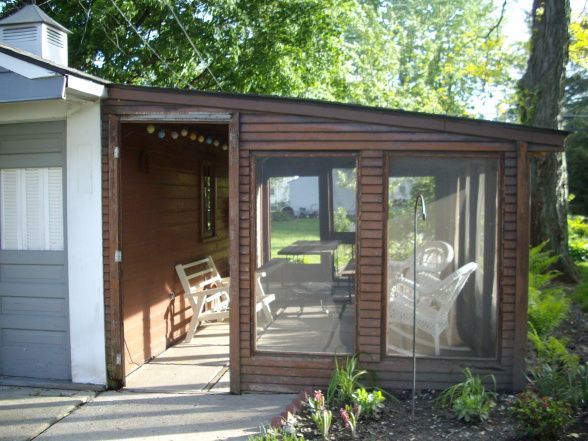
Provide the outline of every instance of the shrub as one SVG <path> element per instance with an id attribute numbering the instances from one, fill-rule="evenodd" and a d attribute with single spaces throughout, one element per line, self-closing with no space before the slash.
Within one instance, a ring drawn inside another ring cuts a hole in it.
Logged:
<path id="1" fill-rule="evenodd" d="M 513 404 L 512 411 L 514 417 L 519 421 L 522 434 L 543 440 L 554 439 L 562 432 L 565 427 L 573 421 L 571 414 L 571 408 L 565 401 L 554 399 L 550 397 L 541 397 L 531 390 L 527 390 L 518 395 Z"/>
<path id="2" fill-rule="evenodd" d="M 588 224 L 585 217 L 581 216 L 568 216 L 568 243 L 570 256 L 577 262 L 588 262 Z"/>
<path id="3" fill-rule="evenodd" d="M 495 405 L 495 399 L 496 395 L 494 391 L 487 391 L 484 385 L 484 380 L 478 375 L 473 375 L 468 367 L 464 371 L 465 379 L 464 381 L 449 388 L 442 392 L 438 399 L 438 403 L 443 407 L 450 408 L 460 421 L 462 420 L 468 423 L 475 421 L 485 421 L 489 416 L 491 410 Z M 489 376 L 494 384 L 495 386 L 495 380 L 493 376 Z"/>
<path id="4" fill-rule="evenodd" d="M 377 413 L 384 407 L 383 403 L 385 399 L 384 395 L 381 390 L 376 390 L 372 392 L 368 392 L 365 388 L 359 388 L 352 394 L 353 403 L 357 405 L 361 410 L 362 414 L 367 416 L 371 416 Z"/>
<path id="5" fill-rule="evenodd" d="M 588 409 L 588 364 L 579 365 L 568 372 L 569 394 L 568 400 L 572 406 L 577 409 Z"/>
<path id="6" fill-rule="evenodd" d="M 528 314 L 530 323 L 539 335 L 544 335 L 558 326 L 567 314 L 570 302 L 560 287 L 552 286 L 552 280 L 557 277 L 562 273 L 548 268 L 560 258 L 557 256 L 551 256 L 549 251 L 544 251 L 547 241 L 530 249 L 529 293 Z"/>
<path id="7" fill-rule="evenodd" d="M 271 214 L 271 220 L 275 222 L 288 221 L 294 219 L 294 217 L 292 213 L 285 211 L 272 211 Z"/>
<path id="8" fill-rule="evenodd" d="M 361 385 L 358 380 L 368 372 L 359 369 L 357 357 L 353 357 L 347 358 L 344 366 L 340 367 L 335 357 L 335 369 L 332 375 L 327 389 L 326 400 L 329 404 L 344 405 L 353 401 L 353 394 Z"/>
<path id="9" fill-rule="evenodd" d="M 574 408 L 579 409 L 588 407 L 588 369 L 586 365 L 580 365 L 578 356 L 569 353 L 566 347 L 567 341 L 563 339 L 558 339 L 554 337 L 543 338 L 531 329 L 529 333 L 529 338 L 533 345 L 536 353 L 536 365 L 529 369 L 528 379 L 533 390 L 541 396 L 553 397 L 567 402 Z"/>
<path id="10" fill-rule="evenodd" d="M 581 281 L 576 287 L 574 291 L 573 296 L 574 300 L 581 306 L 584 311 L 588 312 L 588 262 L 583 262 L 578 265 L 579 270 L 581 275 Z"/>

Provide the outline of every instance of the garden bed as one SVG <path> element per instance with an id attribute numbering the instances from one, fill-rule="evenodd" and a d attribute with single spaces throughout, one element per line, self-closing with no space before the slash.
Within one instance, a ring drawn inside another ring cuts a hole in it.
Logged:
<path id="1" fill-rule="evenodd" d="M 397 393 L 398 401 L 387 400 L 378 416 L 362 418 L 358 424 L 356 441 L 381 441 L 385 440 L 404 441 L 460 440 L 505 441 L 531 438 L 522 438 L 517 435 L 517 423 L 511 416 L 510 406 L 516 397 L 509 394 L 498 394 L 496 405 L 485 422 L 467 424 L 460 421 L 448 410 L 439 407 L 436 402 L 439 392 L 433 391 L 426 391 L 417 396 L 414 418 L 411 414 L 411 400 L 409 392 Z M 285 428 L 291 433 L 293 429 L 307 441 L 323 439 L 311 418 L 308 408 L 304 404 L 297 414 L 291 416 Z M 576 414 L 576 421 L 557 440 L 588 440 L 588 413 Z M 354 440 L 349 431 L 345 428 L 336 408 L 331 408 L 334 416 L 329 439 L 340 441 Z"/>

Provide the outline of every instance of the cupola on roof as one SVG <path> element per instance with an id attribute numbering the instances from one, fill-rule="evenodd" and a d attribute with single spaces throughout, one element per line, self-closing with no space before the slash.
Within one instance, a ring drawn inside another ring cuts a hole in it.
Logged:
<path id="1" fill-rule="evenodd" d="M 0 20 L 0 42 L 12 47 L 26 51 L 63 66 L 68 66 L 68 35 L 72 32 L 50 17 L 32 2 L 9 16 Z"/>
<path id="2" fill-rule="evenodd" d="M 35 4 L 28 4 L 16 12 L 5 18 L 0 20 L 0 26 L 5 25 L 15 25 L 39 23 L 44 23 L 52 26 L 66 33 L 70 34 L 72 32 L 50 17 Z"/>

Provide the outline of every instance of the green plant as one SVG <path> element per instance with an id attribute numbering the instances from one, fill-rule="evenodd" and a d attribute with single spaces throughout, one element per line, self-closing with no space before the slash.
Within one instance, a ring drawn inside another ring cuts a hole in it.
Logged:
<path id="1" fill-rule="evenodd" d="M 479 421 L 485 421 L 489 416 L 491 410 L 495 405 L 496 392 L 486 390 L 484 383 L 484 379 L 478 375 L 473 375 L 468 367 L 464 371 L 465 380 L 443 391 L 437 400 L 442 407 L 450 408 L 457 417 L 457 418 L 466 422 Z M 488 376 L 494 384 L 494 390 L 496 385 L 495 380 L 493 376 Z"/>
<path id="2" fill-rule="evenodd" d="M 569 394 L 568 400 L 573 407 L 577 409 L 588 409 L 588 363 L 583 365 L 579 365 L 568 372 Z"/>
<path id="3" fill-rule="evenodd" d="M 353 231 L 353 222 L 349 219 L 347 211 L 344 207 L 340 206 L 334 211 L 333 220 L 335 231 L 340 232 L 346 232 Z"/>
<path id="4" fill-rule="evenodd" d="M 359 379 L 367 373 L 367 371 L 358 369 L 358 360 L 356 356 L 352 356 L 347 358 L 344 366 L 339 366 L 337 359 L 335 357 L 335 369 L 331 377 L 327 391 L 326 397 L 326 401 L 333 404 L 342 405 L 349 403 L 353 401 L 353 394 L 357 388 L 363 386 L 359 383 Z"/>
<path id="5" fill-rule="evenodd" d="M 557 437 L 567 425 L 573 421 L 570 405 L 562 400 L 558 400 L 551 397 L 541 397 L 531 390 L 527 390 L 517 396 L 511 409 L 514 417 L 519 421 L 521 434 L 543 440 L 552 439 Z"/>
<path id="6" fill-rule="evenodd" d="M 549 251 L 543 250 L 548 242 L 544 242 L 536 247 L 531 248 L 530 255 L 528 312 L 529 322 L 540 335 L 544 335 L 555 328 L 561 322 L 568 312 L 570 301 L 565 295 L 562 288 L 552 285 L 552 281 L 562 273 L 548 268 L 560 258 L 557 256 L 552 256 Z"/>
<path id="7" fill-rule="evenodd" d="M 579 284 L 575 287 L 573 294 L 574 299 L 582 308 L 586 312 L 588 312 L 588 262 L 583 262 L 578 264 L 578 268 L 580 272 L 581 276 L 581 280 Z"/>
<path id="8" fill-rule="evenodd" d="M 325 407 L 325 398 L 321 391 L 314 391 L 314 397 L 307 397 L 307 403 L 310 410 L 310 414 L 313 421 L 324 439 L 327 441 L 332 421 L 332 412 Z"/>
<path id="9" fill-rule="evenodd" d="M 358 405 L 351 406 L 347 404 L 345 407 L 340 409 L 340 415 L 344 423 L 345 428 L 351 431 L 352 438 L 357 438 L 357 426 L 361 412 L 361 407 Z"/>
<path id="10" fill-rule="evenodd" d="M 385 399 L 384 395 L 380 389 L 372 391 L 374 392 L 369 392 L 364 388 L 357 388 L 352 396 L 353 403 L 359 406 L 362 413 L 368 416 L 371 416 L 379 412 L 380 409 L 384 407 L 383 402 L 384 404 Z"/>
<path id="11" fill-rule="evenodd" d="M 587 219 L 582 216 L 568 216 L 568 243 L 570 256 L 577 262 L 588 262 L 588 226 Z"/>
<path id="12" fill-rule="evenodd" d="M 306 441 L 302 435 L 298 435 L 287 432 L 284 428 L 276 428 L 272 427 L 268 428 L 262 427 L 261 429 L 262 433 L 260 434 L 248 437 L 247 441 Z"/>
<path id="13" fill-rule="evenodd" d="M 567 339 L 561 339 L 551 336 L 545 338 L 539 335 L 535 329 L 531 327 L 528 334 L 529 339 L 533 346 L 537 360 L 536 364 L 548 364 L 556 367 L 571 368 L 577 366 L 579 361 L 578 356 L 571 354 L 567 349 Z"/>

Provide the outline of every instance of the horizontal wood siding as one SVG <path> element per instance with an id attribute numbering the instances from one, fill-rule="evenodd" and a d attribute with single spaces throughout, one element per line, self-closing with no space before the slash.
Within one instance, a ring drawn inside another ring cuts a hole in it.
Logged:
<path id="1" fill-rule="evenodd" d="M 491 151 L 501 152 L 504 179 L 500 188 L 501 208 L 499 234 L 499 316 L 498 356 L 496 360 L 464 359 L 418 359 L 419 387 L 444 387 L 460 379 L 462 369 L 468 365 L 476 372 L 494 374 L 500 388 L 511 388 L 513 380 L 513 360 L 518 349 L 515 345 L 516 249 L 527 244 L 517 243 L 517 148 L 513 129 L 500 127 L 495 139 L 490 126 L 483 126 L 476 137 L 477 123 L 459 123 L 438 117 L 415 129 L 414 116 L 399 114 L 393 117 L 355 110 L 346 110 L 333 114 L 316 103 L 295 104 L 300 114 L 286 109 L 288 102 L 274 106 L 252 98 L 204 97 L 117 89 L 104 104 L 104 116 L 158 113 L 164 116 L 170 112 L 239 112 L 238 147 L 235 151 L 236 188 L 232 202 L 235 206 L 235 265 L 238 281 L 238 311 L 231 321 L 233 349 L 238 354 L 239 366 L 230 371 L 239 377 L 232 380 L 232 391 L 296 392 L 306 387 L 325 387 L 334 366 L 333 356 L 256 353 L 254 346 L 255 337 L 251 298 L 256 252 L 255 219 L 255 196 L 253 152 L 308 151 L 332 151 L 345 150 L 359 153 L 358 188 L 359 204 L 356 345 L 363 366 L 375 372 L 382 387 L 405 388 L 410 386 L 411 361 L 407 357 L 386 357 L 383 329 L 386 300 L 384 278 L 386 207 L 386 151 L 404 151 L 459 152 L 470 155 Z M 116 375 L 115 363 L 117 343 L 116 302 L 120 295 L 109 284 L 111 280 L 113 243 L 109 230 L 112 226 L 112 207 L 108 197 L 112 184 L 112 167 L 106 147 L 109 134 L 105 123 L 104 175 L 105 291 L 109 376 Z M 174 263 L 211 254 L 222 263 L 222 270 L 226 269 L 228 244 L 226 237 L 219 249 L 211 250 L 212 244 L 204 243 L 191 255 L 181 246 L 165 257 L 165 276 L 175 291 L 180 289 L 171 279 Z M 178 298 L 173 305 L 173 326 L 160 330 L 158 347 L 135 349 L 138 359 L 154 353 L 180 335 L 189 317 L 184 305 Z M 135 330 L 128 336 L 133 345 L 141 340 L 145 321 L 164 314 L 171 305 L 165 291 L 155 309 L 147 315 L 139 302 L 135 304 Z M 182 206 L 163 200 L 165 194 L 155 191 L 168 213 L 169 228 L 179 228 L 180 215 L 173 212 Z M 145 192 L 137 182 L 136 203 L 145 203 Z M 140 272 L 131 270 L 128 277 L 140 286 Z M 135 252 L 149 253 L 147 245 L 137 242 Z M 136 257 L 142 266 L 151 265 L 149 257 Z M 200 229 L 192 222 L 195 235 L 191 239 L 196 241 Z M 135 228 L 148 228 L 135 220 Z"/>
<path id="2" fill-rule="evenodd" d="M 307 387 L 326 387 L 334 365 L 333 357 L 286 354 L 256 354 L 251 348 L 254 332 L 251 322 L 250 298 L 251 258 L 255 252 L 254 238 L 251 234 L 253 216 L 251 199 L 256 191 L 250 180 L 253 164 L 249 155 L 249 151 L 267 151 L 275 154 L 277 150 L 293 150 L 320 151 L 347 150 L 359 152 L 358 183 L 359 216 L 358 229 L 358 250 L 356 347 L 362 366 L 376 373 L 380 386 L 393 389 L 402 389 L 411 387 L 412 364 L 410 358 L 385 356 L 385 321 L 386 299 L 385 275 L 386 225 L 387 219 L 385 151 L 414 151 L 461 152 L 471 154 L 493 150 L 506 152 L 507 159 L 502 161 L 507 177 L 499 188 L 499 198 L 503 212 L 500 216 L 504 221 L 499 228 L 498 240 L 505 236 L 504 250 L 499 244 L 499 277 L 501 282 L 499 286 L 499 349 L 496 360 L 476 359 L 418 359 L 418 387 L 444 388 L 462 379 L 463 367 L 470 366 L 474 372 L 493 373 L 499 388 L 507 389 L 511 387 L 514 343 L 514 300 L 515 260 L 511 255 L 516 246 L 516 237 L 509 236 L 516 228 L 516 183 L 516 156 L 514 143 L 470 136 L 355 122 L 346 122 L 323 118 L 263 113 L 241 113 L 240 149 L 240 187 L 239 192 L 240 214 L 240 321 L 241 391 L 296 392 Z"/>
<path id="3" fill-rule="evenodd" d="M 357 332 L 357 346 L 361 362 L 379 362 L 381 358 L 382 348 L 384 344 L 383 322 L 385 309 L 381 306 L 385 303 L 385 288 L 383 284 L 384 276 L 384 251 L 387 247 L 385 241 L 386 204 L 384 198 L 387 179 L 385 175 L 385 158 L 382 151 L 370 151 L 362 150 L 359 157 L 358 178 L 359 213 L 358 231 L 357 276 L 358 298 L 357 307 L 358 311 Z"/>
<path id="4" fill-rule="evenodd" d="M 211 146 L 198 146 L 188 140 L 159 140 L 156 136 L 146 134 L 143 125 L 123 125 L 121 165 L 122 249 L 123 254 L 122 281 L 124 336 L 127 353 L 125 357 L 125 370 L 127 374 L 139 365 L 162 352 L 174 342 L 184 336 L 192 314 L 189 303 L 184 295 L 174 266 L 211 255 L 222 275 L 228 275 L 228 188 L 227 153 Z M 201 232 L 201 168 L 204 160 L 214 164 L 217 180 L 216 238 L 203 240 Z"/>

